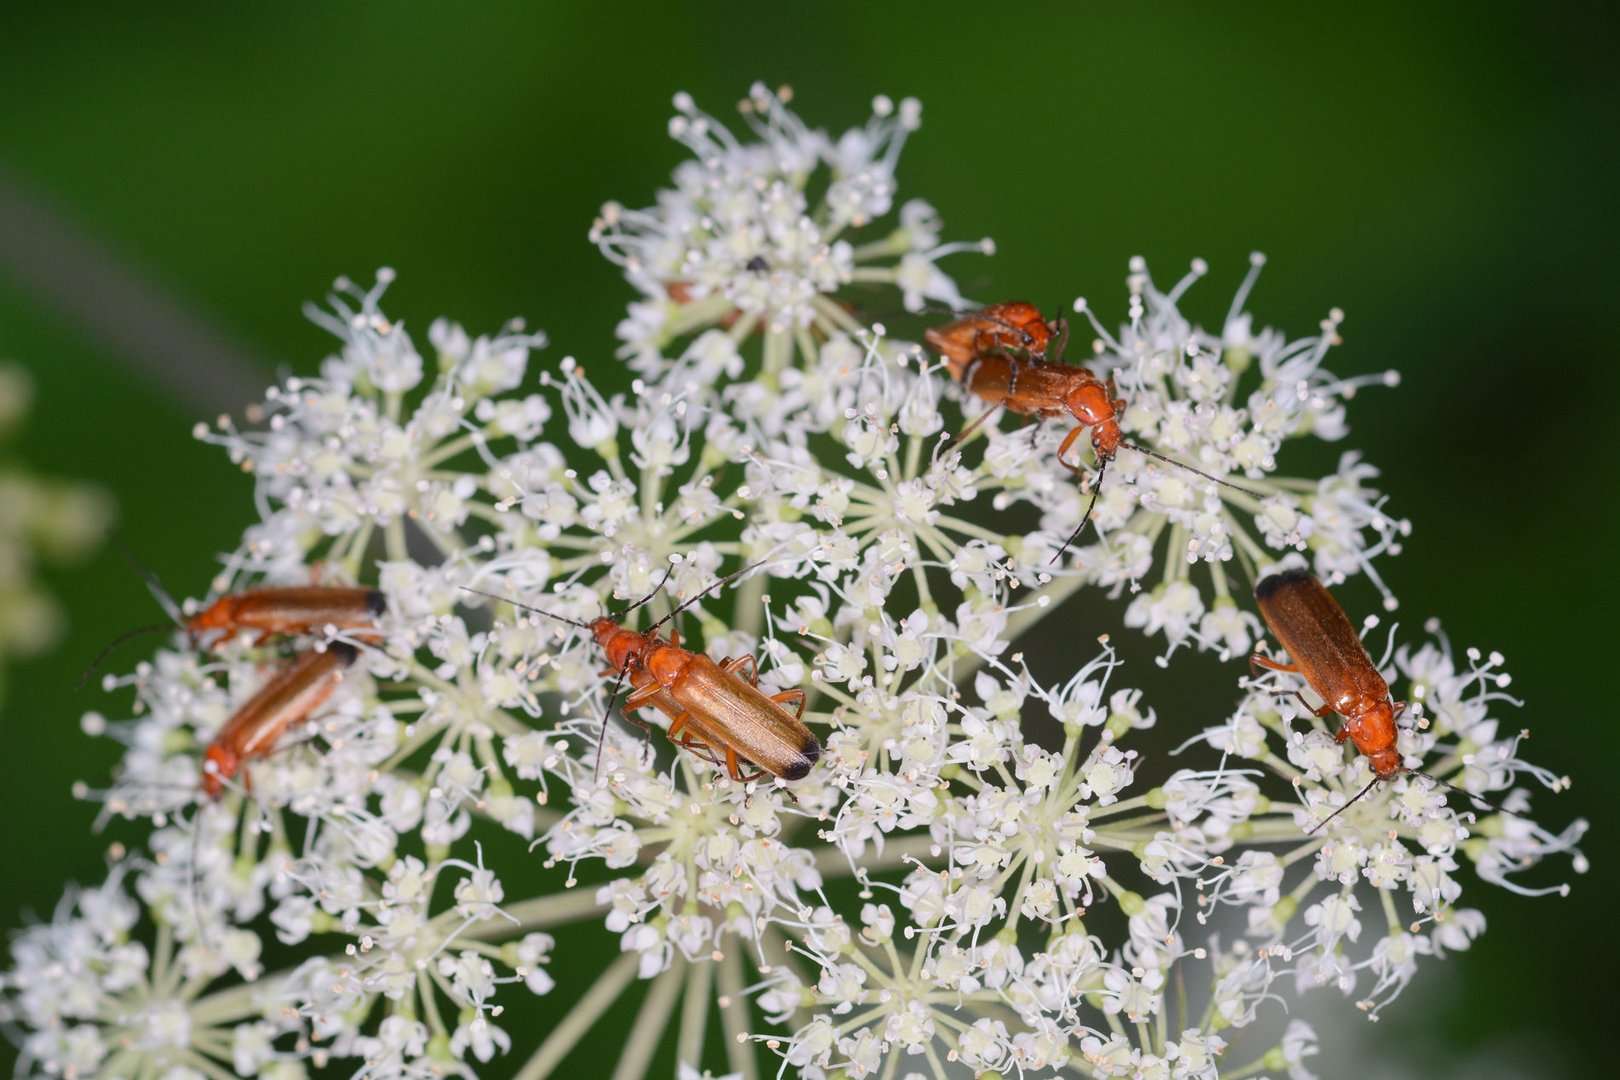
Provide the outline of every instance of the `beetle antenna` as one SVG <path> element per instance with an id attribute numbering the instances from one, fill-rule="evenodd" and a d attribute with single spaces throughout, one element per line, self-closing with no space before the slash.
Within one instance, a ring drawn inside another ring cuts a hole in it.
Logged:
<path id="1" fill-rule="evenodd" d="M 765 564 L 768 560 L 761 559 L 717 580 L 661 618 L 648 629 L 648 634 L 717 589 Z M 517 608 L 586 630 L 591 629 L 589 624 L 553 613 L 524 603 L 506 595 L 493 593 L 468 586 L 461 586 L 462 590 L 508 603 Z M 615 621 L 649 601 L 661 591 L 674 569 L 673 563 L 667 570 L 656 587 L 644 597 L 612 616 Z"/>
<path id="2" fill-rule="evenodd" d="M 212 948 L 208 940 L 208 931 L 202 915 L 201 885 L 198 864 L 200 858 L 202 833 L 202 807 L 200 806 L 193 812 L 192 827 L 193 832 L 191 853 L 189 890 L 192 907 L 192 915 L 195 922 L 199 940 L 206 950 Z"/>
<path id="3" fill-rule="evenodd" d="M 118 647 L 128 641 L 144 635 L 174 628 L 168 623 L 145 626 L 123 633 L 102 649 L 75 685 L 75 690 L 81 690 L 110 654 Z"/>
<path id="4" fill-rule="evenodd" d="M 507 603 L 519 609 L 534 613 L 556 621 L 583 629 L 589 630 L 590 626 L 583 622 L 555 614 L 540 608 L 525 604 L 508 596 L 488 592 L 464 585 L 463 590 Z"/>
<path id="5" fill-rule="evenodd" d="M 1049 562 L 1049 565 L 1055 564 L 1082 533 L 1091 516 L 1100 493 L 1100 489 L 1109 459 L 1101 458 L 1099 464 L 1097 478 L 1090 501 L 1080 523 Z"/>
<path id="6" fill-rule="evenodd" d="M 711 593 L 731 582 L 759 568 L 767 563 L 768 559 L 761 559 L 717 580 L 672 610 L 649 627 L 646 633 L 650 635 L 658 628 Z"/>
<path id="7" fill-rule="evenodd" d="M 628 656 L 624 665 L 620 668 L 606 704 L 601 726 L 594 769 L 594 786 L 600 786 L 603 747 L 606 741 L 606 733 L 613 707 L 633 658 Z"/>
<path id="8" fill-rule="evenodd" d="M 110 534 L 108 540 L 137 574 L 145 581 L 150 591 L 163 610 L 175 624 L 184 628 L 185 620 L 178 605 L 163 586 L 155 573 L 145 566 L 123 542 L 114 534 Z"/>
<path id="9" fill-rule="evenodd" d="M 1307 831 L 1306 835 L 1312 835 L 1345 811 L 1352 805 L 1368 794 L 1381 779 L 1376 773 L 1370 782 L 1356 795 L 1321 822 Z"/>
<path id="10" fill-rule="evenodd" d="M 1518 817 L 1520 815 L 1464 788 L 1434 776 L 1421 770 L 1412 769 L 1407 771 L 1415 775 L 1421 776 L 1436 784 L 1452 790 L 1479 804 L 1499 813 L 1507 814 Z"/>
<path id="11" fill-rule="evenodd" d="M 186 622 L 179 606 L 163 586 L 155 573 L 145 566 L 115 534 L 109 534 L 107 539 L 129 565 L 146 583 L 150 591 L 174 626 L 186 630 Z M 100 652 L 75 685 L 75 690 L 82 689 L 112 651 L 131 639 L 170 628 L 172 624 L 156 624 L 129 631 L 117 637 Z"/>
<path id="12" fill-rule="evenodd" d="M 623 616 L 645 604 L 658 594 L 662 590 L 672 574 L 675 567 L 675 563 L 670 563 L 657 585 L 642 598 L 626 607 L 613 616 L 616 621 L 621 621 Z"/>
<path id="13" fill-rule="evenodd" d="M 1069 328 L 1066 318 L 1060 314 L 1050 321 L 1048 325 L 1052 340 L 1048 345 L 1047 354 L 1047 359 L 1052 362 L 1059 363 L 1068 363 L 1064 358 L 1068 342 Z M 1055 310 L 1062 310 L 1061 303 Z"/>
<path id="14" fill-rule="evenodd" d="M 1121 445 L 1150 457 L 1193 473 L 1217 484 L 1243 493 L 1258 500 L 1265 498 L 1262 494 L 1215 476 L 1195 467 L 1139 445 L 1121 441 Z"/>

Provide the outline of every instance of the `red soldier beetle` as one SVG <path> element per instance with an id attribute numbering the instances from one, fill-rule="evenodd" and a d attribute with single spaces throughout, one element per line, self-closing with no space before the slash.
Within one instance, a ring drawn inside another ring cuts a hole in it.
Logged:
<path id="1" fill-rule="evenodd" d="M 363 586 L 304 586 L 256 588 L 224 595 L 188 619 L 152 574 L 135 563 L 173 623 L 154 624 L 124 633 L 106 646 L 79 681 L 81 687 L 114 649 L 131 639 L 179 625 L 194 646 L 216 649 L 243 633 L 256 632 L 255 645 L 263 644 L 271 636 L 314 633 L 329 628 L 355 632 L 355 639 L 368 643 L 380 640 L 374 628 L 388 607 L 384 592 Z"/>
<path id="2" fill-rule="evenodd" d="M 184 629 L 195 643 L 214 631 L 220 632 L 208 642 L 209 649 L 216 649 L 242 632 L 257 631 L 256 645 L 275 635 L 307 633 L 326 627 L 357 631 L 374 630 L 377 619 L 386 613 L 386 597 L 380 590 L 359 586 L 300 586 L 296 587 L 258 588 L 225 595 L 184 622 Z M 361 641 L 378 641 L 376 633 L 358 635 Z"/>
<path id="3" fill-rule="evenodd" d="M 627 720 L 649 731 L 649 726 L 630 714 L 650 705 L 669 717 L 668 737 L 677 746 L 725 770 L 731 779 L 744 785 L 766 775 L 792 782 L 807 776 L 822 753 L 819 742 L 802 721 L 807 694 L 799 689 L 770 695 L 759 689 L 757 661 L 749 655 L 719 660 L 681 648 L 678 632 L 672 629 L 666 639 L 660 639 L 658 629 L 710 593 L 762 564 L 755 563 L 716 581 L 640 632 L 622 627 L 622 618 L 654 597 L 663 584 L 616 615 L 604 615 L 589 622 L 574 620 L 503 596 L 463 586 L 468 591 L 509 603 L 518 608 L 589 632 L 611 665 L 603 674 L 616 674 L 603 725 L 626 678 L 632 687 L 621 712 Z M 746 762 L 757 771 L 745 775 L 741 767 Z M 598 741 L 597 768 L 599 773 L 602 743 Z"/>
<path id="4" fill-rule="evenodd" d="M 1292 662 L 1285 665 L 1256 650 L 1250 659 L 1251 676 L 1258 676 L 1259 668 L 1300 675 L 1325 702 L 1314 708 L 1298 690 L 1290 691 L 1313 716 L 1320 718 L 1335 712 L 1343 719 L 1334 742 L 1351 741 L 1368 762 L 1374 777 L 1360 792 L 1307 832 L 1316 832 L 1368 793 L 1375 784 L 1409 773 L 1425 777 L 1494 810 L 1506 812 L 1481 797 L 1424 772 L 1404 766 L 1397 744 L 1397 721 L 1407 708 L 1405 701 L 1393 701 L 1390 689 L 1341 606 L 1319 580 L 1304 570 L 1291 570 L 1267 576 L 1256 586 L 1255 595 L 1261 616 Z"/>
<path id="5" fill-rule="evenodd" d="M 226 783 L 237 777 L 246 762 L 267 756 L 286 730 L 305 721 L 332 696 L 359 653 L 356 645 L 335 640 L 322 647 L 308 648 L 269 679 L 265 684 L 225 722 L 206 751 L 202 771 L 202 792 L 213 800 L 220 796 Z"/>
<path id="6" fill-rule="evenodd" d="M 972 393 L 992 403 L 955 438 L 965 440 L 999 408 L 1042 420 L 1068 414 L 1077 424 L 1060 443 L 1056 456 L 1061 465 L 1084 480 L 1087 471 L 1064 457 L 1087 428 L 1098 468 L 1090 502 L 1078 526 L 1050 561 L 1055 564 L 1082 533 L 1093 512 L 1108 465 L 1122 446 L 1258 499 L 1258 494 L 1123 438 L 1119 422 L 1128 404 L 1119 398 L 1112 379 L 1102 380 L 1087 368 L 1065 363 L 1061 357 L 1068 338 L 1067 323 L 1061 318 L 1048 322 L 1034 305 L 1022 300 L 995 304 L 924 332 L 925 341 L 941 355 L 951 376 Z"/>
<path id="7" fill-rule="evenodd" d="M 199 788 L 208 802 L 218 803 L 227 785 L 234 781 L 251 761 L 270 757 L 289 728 L 305 723 L 333 695 L 357 657 L 360 649 L 349 642 L 335 641 L 307 649 L 272 675 L 222 725 L 203 754 Z M 199 804 L 191 822 L 191 893 L 200 941 L 207 942 L 207 930 L 196 875 L 202 841 L 202 822 L 206 804 Z M 159 820 L 167 811 L 153 811 L 154 822 Z"/>
<path id="8" fill-rule="evenodd" d="M 216 802 L 222 796 L 226 785 L 238 776 L 249 761 L 268 757 L 287 730 L 306 721 L 332 696 L 359 654 L 356 646 L 348 642 L 333 641 L 307 649 L 273 675 L 219 729 L 204 755 L 201 771 L 201 788 L 205 797 Z M 200 815 L 193 823 L 192 867 L 195 871 L 202 834 Z M 194 877 L 192 891 L 200 935 L 207 939 Z"/>
<path id="9" fill-rule="evenodd" d="M 960 317 L 950 323 L 925 330 L 925 341 L 942 355 L 953 378 L 960 382 L 966 382 L 967 369 L 976 361 L 993 353 L 1015 352 L 1033 359 L 1045 360 L 1049 351 L 1053 353 L 1053 360 L 1060 363 L 1068 332 L 1066 321 L 1060 318 L 1048 323 L 1035 305 L 1023 301 L 1009 301 L 991 305 L 977 312 Z"/>

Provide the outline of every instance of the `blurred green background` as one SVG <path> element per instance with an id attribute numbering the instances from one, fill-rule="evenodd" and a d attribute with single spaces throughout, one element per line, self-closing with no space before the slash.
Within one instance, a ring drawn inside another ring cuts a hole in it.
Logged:
<path id="1" fill-rule="evenodd" d="M 1367 391 L 1351 405 L 1352 441 L 1383 469 L 1393 511 L 1416 524 L 1404 555 L 1380 563 L 1411 624 L 1439 614 L 1456 643 L 1504 651 L 1535 737 L 1528 756 L 1577 779 L 1572 793 L 1537 800 L 1548 825 L 1588 816 L 1595 866 L 1567 898 L 1526 899 L 1475 886 L 1492 926 L 1477 951 L 1422 970 L 1417 987 L 1373 1027 L 1340 1002 L 1321 1071 L 1328 1077 L 1448 1069 L 1459 1075 L 1596 1075 L 1607 1061 L 1617 866 L 1606 790 L 1619 763 L 1614 697 L 1617 430 L 1615 160 L 1614 20 L 1602 5 L 1108 6 L 871 5 L 146 5 L 0 7 L 0 351 L 35 374 L 38 401 L 16 449 L 43 472 L 100 482 L 120 501 L 120 536 L 178 593 L 198 594 L 253 513 L 249 482 L 189 430 L 281 372 L 311 372 L 330 341 L 298 313 L 338 275 L 398 269 L 386 310 L 421 330 L 439 313 L 486 331 L 519 314 L 552 336 L 541 366 L 577 354 L 603 380 L 628 289 L 584 237 L 603 200 L 645 206 L 683 154 L 664 132 L 677 88 L 725 119 L 752 80 L 791 84 L 806 121 L 835 131 L 864 120 L 875 92 L 921 97 L 925 123 L 902 157 L 901 193 L 934 201 L 955 240 L 994 235 L 999 254 L 946 262 L 971 297 L 1056 303 L 1084 293 L 1111 323 L 1123 317 L 1125 260 L 1142 253 L 1166 285 L 1199 255 L 1213 270 L 1188 307 L 1217 326 L 1252 249 L 1270 257 L 1251 307 L 1260 320 L 1304 336 L 1332 305 L 1347 311 L 1339 374 L 1401 369 L 1401 389 Z M 112 553 L 52 579 L 73 620 L 62 649 L 17 671 L 1 711 L 0 926 L 50 914 L 66 878 L 99 879 L 104 848 L 69 783 L 104 778 L 112 747 L 79 734 L 80 712 L 124 703 L 72 685 L 102 643 L 157 616 L 144 587 Z M 1172 741 L 1230 706 L 1153 694 Z M 1341 593 L 1354 616 L 1375 609 L 1373 590 L 1358 582 Z M 180 304 L 210 337 L 175 328 L 165 307 Z"/>

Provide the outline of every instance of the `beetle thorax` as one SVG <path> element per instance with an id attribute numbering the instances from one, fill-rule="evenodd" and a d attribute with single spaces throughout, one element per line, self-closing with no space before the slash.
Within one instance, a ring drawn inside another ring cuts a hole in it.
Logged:
<path id="1" fill-rule="evenodd" d="M 1395 721 L 1393 708 L 1389 698 L 1368 700 L 1363 707 L 1352 714 L 1346 714 L 1346 723 L 1351 739 L 1360 753 L 1365 756 L 1374 773 L 1382 780 L 1388 780 L 1405 771 L 1400 753 L 1396 745 L 1398 732 Z"/>
<path id="2" fill-rule="evenodd" d="M 1114 402 L 1110 400 L 1105 383 L 1091 379 L 1069 391 L 1065 398 L 1065 405 L 1078 423 L 1091 428 L 1091 442 L 1100 459 L 1112 459 L 1122 440 Z"/>
<path id="3" fill-rule="evenodd" d="M 210 631 L 226 629 L 235 621 L 238 597 L 226 595 L 220 598 L 210 605 L 187 620 L 186 629 L 193 639 Z"/>
<path id="4" fill-rule="evenodd" d="M 672 686 L 680 677 L 693 657 L 684 649 L 661 642 L 654 642 L 643 656 L 643 665 L 654 680 L 666 686 Z"/>
<path id="5" fill-rule="evenodd" d="M 202 787 L 205 795 L 210 798 L 218 798 L 221 794 L 225 783 L 236 775 L 240 767 L 240 759 L 232 749 L 217 741 L 206 750 L 202 781 Z"/>

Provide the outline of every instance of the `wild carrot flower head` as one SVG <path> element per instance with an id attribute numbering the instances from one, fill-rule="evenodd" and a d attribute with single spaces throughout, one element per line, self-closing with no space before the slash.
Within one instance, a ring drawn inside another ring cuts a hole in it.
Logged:
<path id="1" fill-rule="evenodd" d="M 895 1075 L 1308 1076 L 1317 1035 L 1297 1019 L 1267 1045 L 1240 1036 L 1311 987 L 1332 984 L 1375 1013 L 1431 961 L 1478 938 L 1489 884 L 1534 892 L 1522 873 L 1577 846 L 1583 822 L 1556 834 L 1532 823 L 1522 779 L 1558 788 L 1501 726 L 1505 681 L 1495 656 L 1457 662 L 1443 638 L 1393 654 L 1420 723 L 1400 744 L 1411 764 L 1514 812 L 1485 814 L 1416 772 L 1384 783 L 1318 833 L 1306 833 L 1368 776 L 1325 726 L 1271 693 L 1298 676 L 1270 676 L 1170 760 L 1147 752 L 1160 669 L 1125 669 L 1111 636 L 1137 629 L 1239 655 L 1259 637 L 1245 580 L 1307 554 L 1321 574 L 1366 572 L 1402 535 L 1354 450 L 1325 481 L 1275 476 L 1289 438 L 1346 435 L 1344 402 L 1356 384 L 1322 369 L 1338 320 L 1303 342 L 1252 329 L 1246 280 L 1220 333 L 1203 332 L 1178 311 L 1195 274 L 1163 294 L 1133 266 L 1128 321 L 1116 332 L 1096 323 L 1095 371 L 1117 381 L 1129 439 L 1248 489 L 1219 489 L 1122 448 L 1072 568 L 1046 569 L 1083 507 L 1072 476 L 1051 460 L 1061 429 L 991 431 L 980 454 L 941 442 L 966 425 L 947 374 L 864 311 L 963 303 L 938 261 L 953 250 L 926 204 L 899 198 L 897 159 L 921 108 L 878 98 L 869 123 L 834 139 L 756 86 L 736 131 L 680 96 L 670 133 L 693 154 L 648 210 L 608 205 L 591 234 L 638 294 L 618 332 L 631 378 L 604 355 L 531 362 L 544 339 L 516 324 L 482 337 L 441 319 L 422 337 L 382 310 L 387 273 L 368 289 L 342 282 L 316 318 L 339 342 L 317 374 L 276 385 L 245 421 L 199 429 L 251 476 L 256 514 L 209 592 L 309 584 L 313 574 L 376 587 L 386 602 L 372 624 L 283 627 L 204 651 L 182 637 L 108 686 L 114 700 L 85 724 L 126 747 L 117 776 L 85 787 L 115 815 L 152 821 L 96 889 L 72 890 L 52 920 L 19 934 L 0 984 L 0 1015 L 19 1036 L 27 1067 L 46 1074 L 295 1075 L 336 1062 L 364 1076 L 563 1074 L 601 1016 L 633 998 L 639 1013 L 613 1067 L 623 1076 L 662 1070 L 672 1047 L 678 1075 L 759 1075 L 762 1065 L 810 1077 Z M 298 712 L 207 799 L 198 758 L 296 655 L 331 647 L 358 650 L 330 696 Z M 1077 592 L 1143 587 L 1119 627 L 1077 626 L 1063 602 Z M 541 1022 L 517 1021 L 527 998 L 557 994 Z M 786 769 L 771 732 L 807 739 Z"/>

